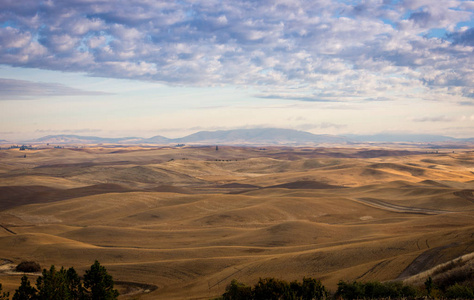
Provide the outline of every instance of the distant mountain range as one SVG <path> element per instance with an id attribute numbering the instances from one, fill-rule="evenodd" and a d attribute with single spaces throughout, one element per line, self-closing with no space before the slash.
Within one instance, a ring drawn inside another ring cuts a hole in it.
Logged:
<path id="1" fill-rule="evenodd" d="M 209 145 L 285 145 L 291 146 L 304 145 L 339 144 L 355 144 L 368 142 L 383 143 L 401 142 L 414 143 L 470 143 L 474 142 L 474 138 L 464 139 L 458 139 L 446 136 L 438 135 L 410 134 L 387 134 L 365 135 L 351 135 L 341 136 L 318 134 L 295 130 L 274 128 L 261 128 L 259 129 L 243 129 L 220 131 L 202 131 L 180 138 L 171 139 L 161 136 L 156 136 L 149 138 L 134 137 L 114 138 L 104 138 L 93 136 L 65 135 L 50 135 L 36 139 L 20 142 L 24 144 L 49 144 L 53 145 L 76 144 L 155 144 L 165 145 L 180 144 Z"/>
<path id="2" fill-rule="evenodd" d="M 247 144 L 256 145 L 296 145 L 329 143 L 336 144 L 345 143 L 347 139 L 337 136 L 312 134 L 308 132 L 287 129 L 269 128 L 265 128 L 261 129 L 242 129 L 223 131 L 203 131 L 192 134 L 185 137 L 173 140 L 175 142 L 182 143 L 205 144 L 238 144 L 243 145 Z"/>

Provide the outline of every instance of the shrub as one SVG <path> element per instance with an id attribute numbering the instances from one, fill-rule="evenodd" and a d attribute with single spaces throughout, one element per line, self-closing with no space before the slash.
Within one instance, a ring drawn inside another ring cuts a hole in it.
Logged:
<path id="1" fill-rule="evenodd" d="M 413 298 L 417 295 L 417 291 L 416 290 L 413 286 L 407 285 L 403 285 L 401 292 L 402 296 L 405 297 L 409 298 Z"/>
<path id="2" fill-rule="evenodd" d="M 244 300 L 251 299 L 252 297 L 252 292 L 251 287 L 245 285 L 245 284 L 241 283 L 234 279 L 226 288 L 226 292 L 223 295 L 223 299 L 228 300 Z"/>
<path id="3" fill-rule="evenodd" d="M 317 280 L 313 278 L 303 278 L 303 282 L 301 288 L 301 295 L 302 299 L 307 300 L 319 300 L 327 298 L 328 294 L 326 288 L 322 285 L 321 281 Z"/>
<path id="4" fill-rule="evenodd" d="M 336 297 L 342 297 L 342 298 L 350 300 L 355 299 L 364 298 L 365 294 L 365 288 L 363 284 L 355 281 L 352 283 L 346 282 L 341 280 L 338 284 L 338 288 L 336 292 Z"/>
<path id="5" fill-rule="evenodd" d="M 404 285 L 400 282 L 388 282 L 384 283 L 378 282 L 368 282 L 364 283 L 355 281 L 351 283 L 340 281 L 338 284 L 338 289 L 335 296 L 341 297 L 345 299 L 361 299 L 366 298 L 370 299 L 389 298 L 416 297 L 416 290 L 410 286 Z"/>
<path id="6" fill-rule="evenodd" d="M 280 280 L 273 278 L 266 278 L 258 280 L 260 281 L 255 285 L 254 290 L 254 300 L 278 300 L 284 298 L 289 291 L 289 284 L 285 281 Z"/>
<path id="7" fill-rule="evenodd" d="M 473 289 L 467 286 L 460 285 L 456 283 L 456 284 L 447 288 L 445 295 L 447 298 L 454 299 L 474 299 L 474 293 Z"/>
<path id="8" fill-rule="evenodd" d="M 234 279 L 226 288 L 226 292 L 218 299 L 229 300 L 312 300 L 320 300 L 325 299 L 329 296 L 326 288 L 322 285 L 320 281 L 312 278 L 304 278 L 303 282 L 293 281 L 289 283 L 286 281 L 273 278 L 261 278 L 253 288 L 237 281 Z"/>
<path id="9" fill-rule="evenodd" d="M 22 262 L 16 266 L 16 271 L 20 272 L 29 273 L 41 272 L 41 268 L 40 264 L 34 261 L 24 261 Z"/>

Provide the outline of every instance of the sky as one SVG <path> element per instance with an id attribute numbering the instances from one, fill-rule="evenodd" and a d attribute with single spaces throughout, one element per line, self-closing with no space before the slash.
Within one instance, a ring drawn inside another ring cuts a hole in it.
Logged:
<path id="1" fill-rule="evenodd" d="M 58 134 L 90 135 L 103 137 L 151 136 L 181 137 L 198 131 L 269 127 L 287 128 L 332 135 L 390 133 L 440 134 L 455 137 L 474 137 L 474 1 L 444 0 L 211 0 L 45 0 L 0 0 L 0 139 L 12 141 Z"/>

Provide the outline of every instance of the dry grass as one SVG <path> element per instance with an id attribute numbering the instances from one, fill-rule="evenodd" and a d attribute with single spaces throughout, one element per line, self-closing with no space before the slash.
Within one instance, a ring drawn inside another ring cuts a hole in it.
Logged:
<path id="1" fill-rule="evenodd" d="M 29 151 L 26 158 L 17 150 L 2 150 L 0 168 L 0 257 L 17 264 L 25 260 L 36 260 L 42 265 L 73 266 L 80 274 L 97 258 L 115 278 L 123 283 L 121 289 L 127 293 L 123 298 L 158 299 L 206 299 L 220 294 L 233 277 L 250 285 L 262 277 L 274 277 L 290 281 L 305 276 L 320 278 L 327 287 L 334 289 L 338 280 L 393 280 L 404 274 L 426 276 L 424 271 L 441 274 L 452 271 L 451 265 L 439 265 L 474 252 L 474 202 L 472 196 L 474 184 L 474 152 L 465 151 L 443 154 L 408 153 L 397 150 L 349 149 L 269 148 L 265 151 L 251 148 L 226 147 L 190 148 L 111 148 L 90 147 L 81 149 L 48 149 Z M 0 281 L 6 290 L 14 290 L 21 276 L 0 271 Z"/>

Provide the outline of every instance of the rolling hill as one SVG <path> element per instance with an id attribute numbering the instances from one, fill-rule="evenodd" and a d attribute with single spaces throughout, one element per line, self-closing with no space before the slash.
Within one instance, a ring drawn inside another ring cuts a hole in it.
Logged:
<path id="1" fill-rule="evenodd" d="M 334 291 L 339 280 L 384 281 L 419 277 L 440 265 L 474 252 L 473 232 L 474 196 L 474 154 L 470 149 L 437 153 L 422 151 L 379 150 L 352 148 L 269 147 L 266 151 L 250 147 L 201 147 L 123 148 L 91 146 L 75 149 L 32 149 L 25 159 L 19 149 L 0 149 L 0 281 L 7 292 L 17 288 L 22 274 L 12 271 L 13 266 L 24 260 L 35 260 L 45 267 L 51 265 L 73 267 L 81 274 L 97 258 L 115 279 L 124 299 L 209 299 L 222 294 L 227 284 L 234 278 L 249 285 L 256 283 L 260 277 L 274 277 L 290 281 L 310 277 L 321 279 L 324 285 Z"/>

